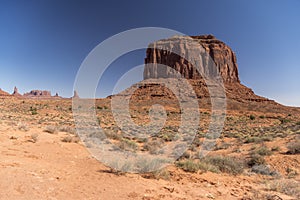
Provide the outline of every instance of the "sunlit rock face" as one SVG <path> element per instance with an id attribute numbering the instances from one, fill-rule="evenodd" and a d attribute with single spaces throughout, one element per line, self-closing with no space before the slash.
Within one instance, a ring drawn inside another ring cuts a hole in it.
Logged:
<path id="1" fill-rule="evenodd" d="M 223 42 L 210 35 L 202 35 L 200 36 L 175 36 L 171 38 L 157 41 L 149 45 L 146 53 L 144 75 L 144 79 L 157 78 L 169 78 L 178 75 L 176 71 L 180 73 L 183 78 L 190 79 L 201 79 L 203 75 L 211 77 L 222 77 L 224 83 L 239 83 L 238 68 L 235 53 Z M 159 64 L 168 66 L 173 69 L 165 68 L 160 68 Z M 189 63 L 186 58 L 190 61 Z"/>

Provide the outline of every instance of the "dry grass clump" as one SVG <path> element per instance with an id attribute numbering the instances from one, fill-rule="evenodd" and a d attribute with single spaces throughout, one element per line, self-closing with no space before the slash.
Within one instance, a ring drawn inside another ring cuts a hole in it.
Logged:
<path id="1" fill-rule="evenodd" d="M 244 163 L 238 159 L 237 158 L 221 156 L 209 156 L 199 161 L 195 161 L 190 159 L 182 161 L 177 162 L 176 165 L 180 168 L 181 168 L 185 171 L 192 172 L 196 172 L 200 170 L 203 171 L 210 171 L 215 173 L 224 172 L 222 173 L 227 173 L 235 175 L 240 174 L 243 172 L 244 168 Z"/>
<path id="2" fill-rule="evenodd" d="M 60 128 L 59 126 L 59 131 L 62 132 L 73 134 L 74 134 L 75 136 L 76 132 L 75 128 L 74 128 L 70 126 L 61 126 Z"/>
<path id="3" fill-rule="evenodd" d="M 277 180 L 273 182 L 269 185 L 269 189 L 273 191 L 274 191 L 286 194 L 287 195 L 292 196 L 298 199 L 300 199 L 300 191 L 299 182 L 295 180 L 285 179 L 280 179 L 282 180 Z"/>
<path id="4" fill-rule="evenodd" d="M 136 142 L 131 140 L 125 139 L 124 138 L 120 141 L 119 146 L 120 148 L 126 150 L 132 151 L 136 151 L 138 148 L 138 146 Z"/>
<path id="5" fill-rule="evenodd" d="M 77 137 L 71 136 L 66 136 L 60 140 L 63 142 L 70 143 L 77 143 L 81 140 Z"/>
<path id="6" fill-rule="evenodd" d="M 158 154 L 161 149 L 161 148 L 163 144 L 164 143 L 160 140 L 155 140 L 151 141 L 148 141 L 148 142 L 144 144 L 144 148 L 147 152 L 148 150 L 150 154 Z"/>
<path id="7" fill-rule="evenodd" d="M 266 163 L 266 162 L 263 156 L 262 156 L 258 154 L 252 154 L 248 162 L 246 163 L 251 167 L 252 167 L 256 165 L 262 165 Z"/>
<path id="8" fill-rule="evenodd" d="M 288 151 L 287 153 L 290 154 L 300 154 L 300 137 L 297 137 L 295 141 L 290 143 L 287 145 Z"/>
<path id="9" fill-rule="evenodd" d="M 21 123 L 18 127 L 19 130 L 22 131 L 26 132 L 30 130 L 29 129 L 26 125 L 22 124 Z"/>
<path id="10" fill-rule="evenodd" d="M 38 139 L 38 134 L 36 133 L 32 134 L 31 134 L 30 138 L 30 142 L 36 143 Z"/>
<path id="11" fill-rule="evenodd" d="M 255 153 L 261 156 L 268 156 L 272 155 L 273 152 L 265 146 L 260 146 L 262 147 L 256 148 L 254 153 Z"/>
<path id="12" fill-rule="evenodd" d="M 272 171 L 268 165 L 260 164 L 262 165 L 254 165 L 251 169 L 251 171 L 255 173 L 264 175 L 273 176 L 279 175 L 276 171 Z"/>

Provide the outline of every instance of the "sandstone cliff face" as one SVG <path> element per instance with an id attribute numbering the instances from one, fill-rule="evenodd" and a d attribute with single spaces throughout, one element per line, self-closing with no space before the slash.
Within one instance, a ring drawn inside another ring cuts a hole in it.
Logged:
<path id="1" fill-rule="evenodd" d="M 191 79 L 202 79 L 200 73 L 210 77 L 217 77 L 217 71 L 219 73 L 225 83 L 231 83 L 240 82 L 238 75 L 238 68 L 235 54 L 225 43 L 217 39 L 211 35 L 205 35 L 201 36 L 193 36 L 189 37 L 185 36 L 178 36 L 152 43 L 147 50 L 145 61 L 144 79 L 157 78 L 166 78 L 175 76 L 173 70 L 159 68 L 159 64 L 163 64 L 172 68 L 179 72 L 184 78 Z M 180 55 L 192 58 L 193 63 L 189 62 Z M 202 48 L 199 48 L 199 43 Z M 198 67 L 198 72 L 196 68 L 196 67 Z"/>

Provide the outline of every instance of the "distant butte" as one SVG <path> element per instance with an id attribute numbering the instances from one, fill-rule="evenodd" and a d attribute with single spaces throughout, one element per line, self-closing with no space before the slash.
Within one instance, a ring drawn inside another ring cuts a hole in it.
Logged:
<path id="1" fill-rule="evenodd" d="M 233 108 L 237 106 L 247 107 L 251 109 L 255 107 L 263 107 L 263 105 L 274 106 L 279 104 L 274 101 L 257 95 L 249 88 L 241 84 L 239 77 L 237 61 L 236 55 L 229 46 L 212 35 L 200 35 L 198 36 L 176 36 L 166 39 L 159 40 L 149 44 L 146 54 L 144 72 L 144 80 L 147 82 L 141 82 L 134 85 L 130 88 L 137 88 L 131 98 L 137 101 L 156 99 L 160 100 L 167 99 L 175 99 L 174 94 L 168 89 L 161 85 L 156 83 L 158 78 L 165 78 L 172 82 L 172 78 L 178 78 L 178 71 L 180 76 L 188 80 L 199 100 L 210 103 L 210 95 L 207 84 L 202 75 L 218 79 L 222 78 L 225 90 L 227 101 L 227 108 Z M 129 88 L 116 95 L 126 96 L 130 95 Z M 192 56 L 192 64 L 179 55 Z M 170 67 L 168 68 L 161 68 L 160 64 Z M 189 95 L 182 89 L 184 95 Z M 194 65 L 198 66 L 198 72 Z M 180 84 L 178 87 L 182 87 Z"/>

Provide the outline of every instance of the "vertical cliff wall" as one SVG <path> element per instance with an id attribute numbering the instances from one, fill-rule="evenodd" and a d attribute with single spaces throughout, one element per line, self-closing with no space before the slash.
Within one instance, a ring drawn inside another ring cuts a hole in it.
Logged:
<path id="1" fill-rule="evenodd" d="M 146 53 L 144 75 L 144 79 L 157 78 L 163 78 L 174 77 L 174 71 L 166 68 L 163 69 L 159 67 L 159 64 L 163 64 L 172 68 L 179 72 L 184 77 L 188 79 L 201 79 L 201 73 L 210 76 L 215 76 L 217 71 L 219 73 L 225 83 L 231 83 L 240 82 L 238 74 L 238 69 L 236 57 L 233 51 L 223 42 L 210 35 L 203 35 L 201 36 L 177 36 L 167 39 L 157 41 L 149 45 Z M 180 55 L 183 55 L 193 57 L 194 62 L 190 63 Z M 198 49 L 200 44 L 202 48 Z M 198 68 L 198 71 L 195 66 L 196 64 Z M 214 61 L 214 64 L 209 63 Z"/>

